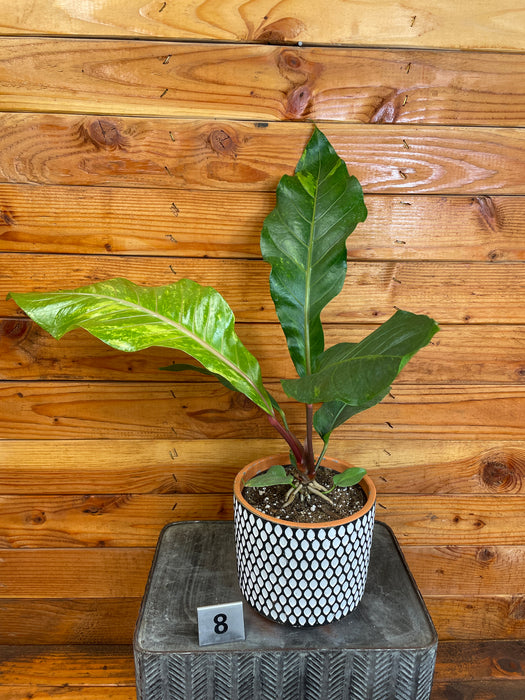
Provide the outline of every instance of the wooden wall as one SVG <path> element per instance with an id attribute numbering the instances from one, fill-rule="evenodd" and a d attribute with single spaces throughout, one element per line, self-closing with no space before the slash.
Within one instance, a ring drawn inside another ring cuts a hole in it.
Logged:
<path id="1" fill-rule="evenodd" d="M 216 383 L 157 371 L 177 356 L 161 349 L 123 356 L 79 331 L 57 343 L 29 322 L 5 296 L 7 292 L 72 287 L 111 276 L 125 276 L 138 283 L 162 284 L 187 276 L 218 287 L 236 311 L 239 335 L 259 358 L 270 387 L 280 395 L 278 380 L 292 371 L 267 289 L 268 268 L 259 258 L 258 235 L 281 173 L 292 171 L 316 121 L 363 184 L 370 216 L 349 239 L 349 272 L 344 292 L 325 312 L 328 341 L 357 340 L 400 307 L 434 316 L 443 328 L 434 341 L 410 363 L 384 402 L 337 431 L 330 453 L 369 469 L 379 490 L 378 517 L 394 529 L 432 614 L 441 639 L 520 638 L 525 634 L 525 130 L 525 19 L 518 2 L 398 0 L 329 1 L 320 6 L 307 1 L 103 0 L 99 2 L 0 0 L 0 594 L 0 644 L 129 643 L 159 530 L 172 520 L 232 518 L 231 478 L 244 461 L 283 448 L 260 412 Z M 303 413 L 291 406 L 292 424 L 299 424 Z"/>

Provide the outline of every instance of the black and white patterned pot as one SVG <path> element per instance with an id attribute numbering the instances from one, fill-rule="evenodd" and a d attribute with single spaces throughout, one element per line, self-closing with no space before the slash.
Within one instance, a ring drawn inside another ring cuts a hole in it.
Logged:
<path id="1" fill-rule="evenodd" d="M 374 521 L 376 491 L 372 481 L 366 475 L 360 483 L 368 498 L 364 508 L 348 518 L 317 524 L 295 523 L 277 519 L 262 513 L 249 504 L 242 496 L 243 483 L 275 464 L 287 464 L 288 455 L 275 455 L 250 463 L 237 475 L 234 486 L 234 522 L 237 563 L 240 588 L 247 601 L 262 615 L 276 622 L 286 623 L 296 627 L 309 627 L 326 624 L 341 619 L 357 606 L 363 595 L 368 569 Z M 324 458 L 323 465 L 341 472 L 351 466 L 339 460 Z"/>

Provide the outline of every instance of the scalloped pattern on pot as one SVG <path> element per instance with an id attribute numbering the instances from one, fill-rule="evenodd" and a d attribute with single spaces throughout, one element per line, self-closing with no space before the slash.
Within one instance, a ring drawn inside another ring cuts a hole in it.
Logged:
<path id="1" fill-rule="evenodd" d="M 340 525 L 315 528 L 304 528 L 277 523 L 252 513 L 234 498 L 235 539 L 239 584 L 244 597 L 260 614 L 276 622 L 291 624 L 296 627 L 310 627 L 326 624 L 341 619 L 357 606 L 363 595 L 367 576 L 374 522 L 375 505 L 359 518 Z"/>

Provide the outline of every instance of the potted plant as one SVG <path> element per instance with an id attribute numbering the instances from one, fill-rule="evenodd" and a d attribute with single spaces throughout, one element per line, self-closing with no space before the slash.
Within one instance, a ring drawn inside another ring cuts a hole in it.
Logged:
<path id="1" fill-rule="evenodd" d="M 234 483 L 236 549 L 241 590 L 250 604 L 270 619 L 298 626 L 318 625 L 340 619 L 357 605 L 364 591 L 373 527 L 376 489 L 365 471 L 324 456 L 333 430 L 359 412 L 374 406 L 388 394 L 391 384 L 408 360 L 431 339 L 439 328 L 432 318 L 400 310 L 359 343 L 340 343 L 325 350 L 320 312 L 342 289 L 346 273 L 346 238 L 367 215 L 360 185 L 316 126 L 292 176 L 284 175 L 278 184 L 276 208 L 265 219 L 261 237 L 261 256 L 271 265 L 270 290 L 298 377 L 281 381 L 285 394 L 306 406 L 304 435 L 299 438 L 290 430 L 283 410 L 263 385 L 259 363 L 235 335 L 233 312 L 218 291 L 185 278 L 164 287 L 142 287 L 120 277 L 71 290 L 40 293 L 13 293 L 9 295 L 33 320 L 58 339 L 68 331 L 80 326 L 114 348 L 131 352 L 155 345 L 183 350 L 200 365 L 177 364 L 165 369 L 176 371 L 192 369 L 214 376 L 231 390 L 242 392 L 263 411 L 287 444 L 288 453 L 254 461 L 239 473 Z M 314 453 L 314 429 L 322 440 L 320 455 Z"/>

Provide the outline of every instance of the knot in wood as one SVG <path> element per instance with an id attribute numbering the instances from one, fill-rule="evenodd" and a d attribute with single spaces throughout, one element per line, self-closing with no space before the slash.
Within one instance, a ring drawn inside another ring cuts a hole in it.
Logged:
<path id="1" fill-rule="evenodd" d="M 302 119 L 308 116 L 312 94 L 307 85 L 301 85 L 293 90 L 288 96 L 286 107 L 286 119 Z"/>
<path id="2" fill-rule="evenodd" d="M 86 141 L 90 142 L 99 149 L 105 149 L 112 150 L 125 148 L 127 145 L 127 139 L 119 130 L 118 126 L 113 122 L 107 119 L 99 118 L 90 122 L 84 130 L 82 131 Z"/>
<path id="3" fill-rule="evenodd" d="M 12 340 L 17 341 L 23 339 L 27 334 L 32 325 L 31 321 L 25 319 L 21 320 L 15 320 L 9 319 L 0 322 L 0 337 L 4 336 Z"/>
<path id="4" fill-rule="evenodd" d="M 235 135 L 229 133 L 223 128 L 219 129 L 214 129 L 210 134 L 208 138 L 208 143 L 213 151 L 221 155 L 227 155 L 236 156 L 237 144 L 235 140 Z"/>
<path id="5" fill-rule="evenodd" d="M 476 555 L 476 559 L 479 563 L 484 564 L 489 564 L 493 562 L 496 558 L 496 554 L 495 550 L 489 547 L 480 547 L 477 551 Z"/>
<path id="6" fill-rule="evenodd" d="M 38 510 L 34 510 L 26 517 L 26 523 L 36 525 L 41 525 L 45 523 L 47 519 L 45 512 Z"/>
<path id="7" fill-rule="evenodd" d="M 494 659 L 494 664 L 497 669 L 504 674 L 510 676 L 522 676 L 523 670 L 521 664 L 515 659 L 504 657 L 502 658 Z"/>
<path id="8" fill-rule="evenodd" d="M 266 25 L 260 27 L 254 34 L 253 39 L 263 43 L 274 44 L 280 44 L 294 40 L 305 28 L 305 25 L 298 19 L 290 17 L 285 17 Z"/>
<path id="9" fill-rule="evenodd" d="M 6 210 L 0 210 L 0 224 L 4 224 L 8 226 L 13 226 L 16 222 L 14 218 L 13 217 L 12 213 Z"/>
<path id="10" fill-rule="evenodd" d="M 294 51 L 286 50 L 282 51 L 279 57 L 279 67 L 284 69 L 295 70 L 300 70 L 303 66 L 303 61 Z"/>
<path id="11" fill-rule="evenodd" d="M 512 619 L 521 620 L 525 619 L 525 597 L 518 597 L 511 603 L 509 611 L 509 617 Z"/>
<path id="12" fill-rule="evenodd" d="M 381 99 L 378 105 L 376 105 L 370 119 L 370 123 L 380 123 L 391 124 L 396 122 L 399 114 L 399 110 L 400 102 L 396 99 L 397 95 L 394 91 L 391 94 Z"/>
<path id="13" fill-rule="evenodd" d="M 519 492 L 521 489 L 522 473 L 525 467 L 525 459 L 521 459 L 517 454 L 507 454 L 509 455 L 497 454 L 482 461 L 480 469 L 480 477 L 483 484 L 491 491 L 503 492 L 507 493 L 512 492 Z"/>
<path id="14" fill-rule="evenodd" d="M 500 228 L 501 222 L 500 213 L 492 197 L 486 195 L 474 197 L 471 203 L 477 205 L 477 208 L 479 217 L 483 223 L 490 231 L 495 232 Z"/>

